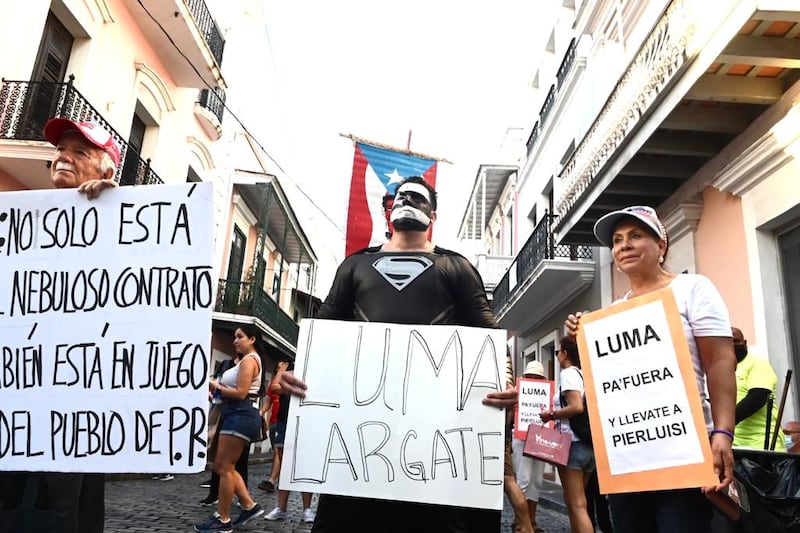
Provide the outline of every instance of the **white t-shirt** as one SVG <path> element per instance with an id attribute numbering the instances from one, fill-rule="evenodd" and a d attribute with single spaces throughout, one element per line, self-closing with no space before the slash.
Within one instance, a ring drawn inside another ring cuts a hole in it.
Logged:
<path id="1" fill-rule="evenodd" d="M 731 327 L 727 308 L 719 292 L 709 279 L 699 274 L 680 274 L 673 279 L 669 286 L 672 290 L 678 307 L 684 332 L 692 359 L 698 389 L 708 432 L 713 429 L 710 406 L 706 393 L 705 372 L 702 366 L 695 338 L 700 337 L 731 337 Z M 628 300 L 629 294 L 625 295 L 620 301 Z"/>
<path id="2" fill-rule="evenodd" d="M 577 367 L 571 366 L 560 371 L 559 378 L 559 391 L 554 400 L 554 406 L 556 410 L 566 406 L 562 405 L 560 399 L 562 393 L 566 396 L 567 392 L 574 390 L 580 393 L 582 398 L 584 394 L 584 384 L 581 372 Z M 572 441 L 577 441 L 581 440 L 572 432 L 568 418 L 557 419 L 557 424 L 559 424 L 562 431 L 572 434 Z"/>

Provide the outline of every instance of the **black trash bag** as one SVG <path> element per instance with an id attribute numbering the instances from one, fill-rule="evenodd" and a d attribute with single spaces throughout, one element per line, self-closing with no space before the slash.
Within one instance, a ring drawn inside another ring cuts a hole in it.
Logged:
<path id="1" fill-rule="evenodd" d="M 749 503 L 749 509 L 745 509 L 741 521 L 741 525 L 744 531 L 756 533 L 782 532 L 789 533 L 800 533 L 800 455 L 752 450 L 735 450 L 736 459 L 734 469 L 735 478 L 741 482 L 747 492 L 747 499 Z"/>

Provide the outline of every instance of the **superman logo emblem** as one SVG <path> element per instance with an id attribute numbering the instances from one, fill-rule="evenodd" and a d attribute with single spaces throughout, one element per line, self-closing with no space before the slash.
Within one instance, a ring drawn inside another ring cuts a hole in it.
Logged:
<path id="1" fill-rule="evenodd" d="M 386 256 L 377 260 L 373 263 L 373 267 L 393 286 L 399 291 L 404 289 L 424 272 L 434 264 L 431 260 L 423 256 Z"/>

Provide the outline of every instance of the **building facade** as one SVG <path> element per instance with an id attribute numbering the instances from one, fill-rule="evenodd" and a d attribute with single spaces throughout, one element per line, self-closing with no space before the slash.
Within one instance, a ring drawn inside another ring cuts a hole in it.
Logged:
<path id="1" fill-rule="evenodd" d="M 656 208 L 670 236 L 667 270 L 703 274 L 715 282 L 727 304 L 733 324 L 743 330 L 753 352 L 769 359 L 778 376 L 778 395 L 780 400 L 788 370 L 800 367 L 800 104 L 800 7 L 796 2 L 728 0 L 719 1 L 564 0 L 559 5 L 544 46 L 546 53 L 532 76 L 531 93 L 541 107 L 530 123 L 527 143 L 510 162 L 516 169 L 492 180 L 479 172 L 461 232 L 461 239 L 476 240 L 487 258 L 508 264 L 501 279 L 492 280 L 493 306 L 502 326 L 510 331 L 518 369 L 529 359 L 542 359 L 551 379 L 557 375 L 552 358 L 568 312 L 599 309 L 626 293 L 626 279 L 615 271 L 609 249 L 598 247 L 591 228 L 604 213 L 630 205 L 649 205 Z M 783 422 L 800 417 L 796 371 L 789 384 Z"/>
<path id="2" fill-rule="evenodd" d="M 227 85 L 223 57 L 230 79 L 246 84 L 250 73 L 251 44 L 263 38 L 263 16 L 255 2 L 244 1 L 213 15 L 204 0 L 10 0 L 3 5 L 4 15 L 0 21 L 0 43 L 7 52 L 0 61 L 0 191 L 51 188 L 48 165 L 54 150 L 45 140 L 42 129 L 48 119 L 58 116 L 97 123 L 111 132 L 123 152 L 116 178 L 122 186 L 203 181 L 214 183 L 215 225 L 215 265 L 220 278 L 213 320 L 211 368 L 233 354 L 232 335 L 238 324 L 257 323 L 269 348 L 269 371 L 278 359 L 294 358 L 299 319 L 310 314 L 315 306 L 313 295 L 317 259 L 281 185 L 275 166 L 247 129 L 229 111 L 232 104 L 242 116 L 250 103 L 246 99 L 226 101 Z M 236 37 L 226 44 L 225 33 Z M 225 16 L 224 26 L 215 16 Z"/>

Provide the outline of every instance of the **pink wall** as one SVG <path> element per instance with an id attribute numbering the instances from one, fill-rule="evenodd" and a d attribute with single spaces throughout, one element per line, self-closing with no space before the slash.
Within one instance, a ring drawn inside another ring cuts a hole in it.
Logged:
<path id="1" fill-rule="evenodd" d="M 0 169 L 0 192 L 9 191 L 28 190 L 30 187 L 25 186 L 18 181 L 10 175 Z"/>
<path id="2" fill-rule="evenodd" d="M 752 305 L 752 294 L 744 227 L 740 198 L 710 187 L 703 191 L 703 213 L 697 229 L 695 246 L 697 272 L 710 278 L 719 290 L 728 307 L 732 324 L 742 330 L 746 338 L 755 341 Z"/>

